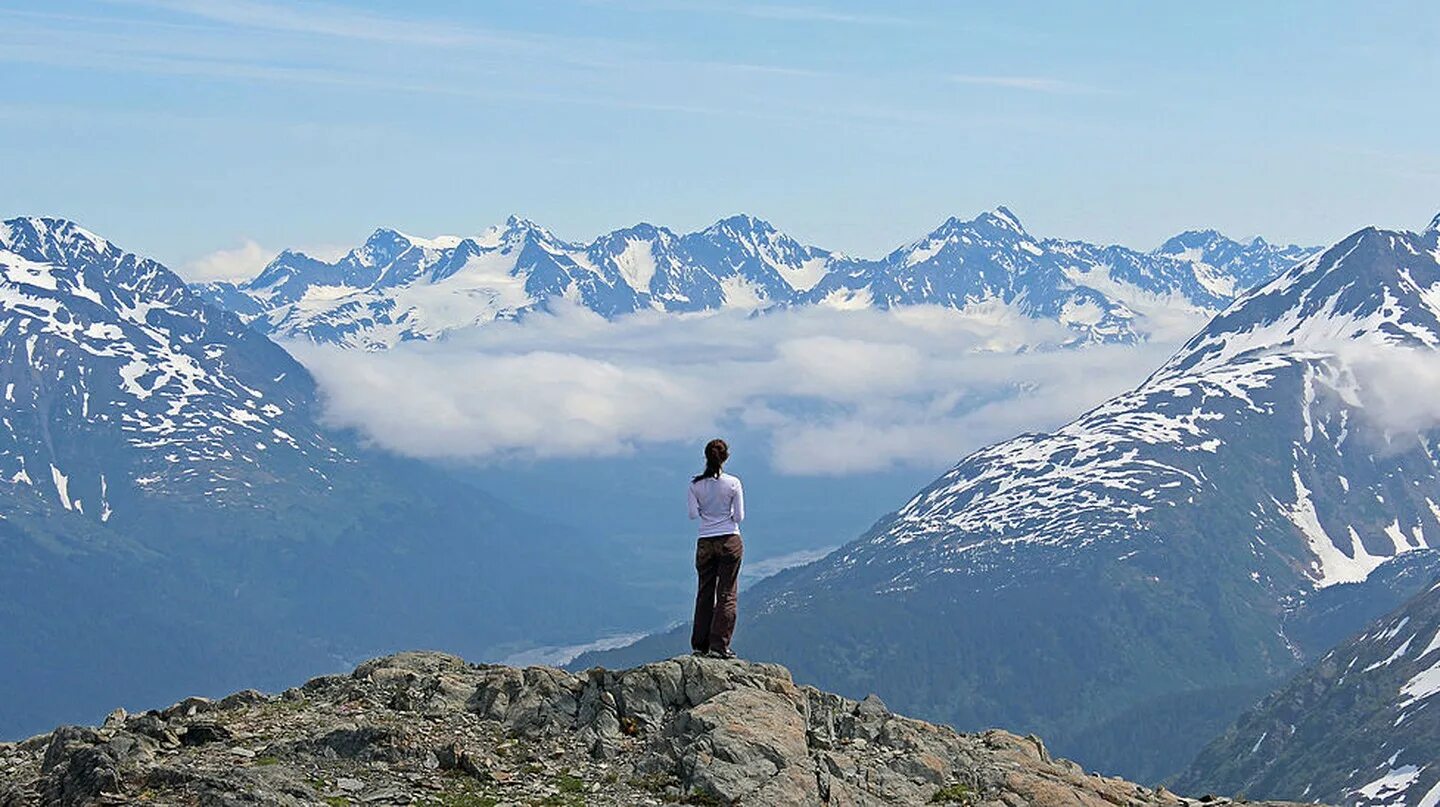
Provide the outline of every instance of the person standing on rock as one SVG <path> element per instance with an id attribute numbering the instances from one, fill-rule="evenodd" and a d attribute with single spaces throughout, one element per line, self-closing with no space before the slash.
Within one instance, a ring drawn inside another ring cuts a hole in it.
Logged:
<path id="1" fill-rule="evenodd" d="M 691 642 L 693 654 L 726 659 L 736 658 L 730 646 L 736 622 L 738 597 L 738 576 L 743 554 L 743 545 L 738 524 L 744 519 L 744 497 L 740 478 L 722 471 L 729 456 L 728 447 L 724 440 L 714 439 L 705 445 L 705 470 L 693 478 L 688 490 L 688 512 L 690 520 L 700 520 L 696 558 L 698 588 Z"/>

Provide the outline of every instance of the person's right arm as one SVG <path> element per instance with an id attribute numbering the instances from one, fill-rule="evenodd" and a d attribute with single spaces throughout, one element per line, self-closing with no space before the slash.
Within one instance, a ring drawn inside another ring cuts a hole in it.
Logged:
<path id="1" fill-rule="evenodd" d="M 687 502 L 689 519 L 692 520 L 699 518 L 699 504 L 695 490 L 695 486 L 692 482 L 688 489 Z"/>
<path id="2" fill-rule="evenodd" d="M 734 485 L 734 490 L 732 502 L 732 518 L 737 524 L 743 521 L 745 516 L 744 509 L 744 502 L 743 487 L 740 481 L 736 479 Z"/>

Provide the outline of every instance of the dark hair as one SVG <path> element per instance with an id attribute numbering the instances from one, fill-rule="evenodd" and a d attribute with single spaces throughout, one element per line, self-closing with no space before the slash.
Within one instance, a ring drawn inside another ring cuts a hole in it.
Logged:
<path id="1" fill-rule="evenodd" d="M 697 482 L 706 478 L 718 478 L 721 473 L 721 469 L 725 461 L 729 459 L 728 447 L 725 441 L 717 438 L 708 442 L 704 449 L 706 463 L 704 472 L 693 477 L 692 482 Z"/>

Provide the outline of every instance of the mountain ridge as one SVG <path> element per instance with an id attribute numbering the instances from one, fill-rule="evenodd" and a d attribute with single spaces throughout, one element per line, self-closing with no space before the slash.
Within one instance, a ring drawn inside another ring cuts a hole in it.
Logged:
<path id="1" fill-rule="evenodd" d="M 1058 321 L 1072 331 L 1072 342 L 1129 342 L 1145 338 L 1147 309 L 1213 311 L 1259 280 L 1266 279 L 1314 249 L 1271 245 L 1259 238 L 1242 245 L 1211 231 L 1195 231 L 1205 237 L 1183 242 L 1185 233 L 1150 252 L 1031 236 L 1014 213 L 1002 206 L 967 220 L 950 216 L 933 231 L 876 259 L 859 258 L 801 243 L 762 219 L 739 213 L 687 234 L 645 222 L 605 233 L 588 242 L 567 242 L 532 222 L 515 216 L 479 235 L 420 239 L 381 227 L 362 245 L 332 264 L 287 249 L 248 282 L 196 284 L 211 302 L 231 308 L 267 334 L 382 350 L 404 341 L 438 339 L 457 329 L 524 316 L 562 298 L 609 318 L 647 310 L 677 313 L 798 307 L 875 308 L 930 304 L 962 309 L 985 304 L 1012 306 L 1027 316 Z"/>

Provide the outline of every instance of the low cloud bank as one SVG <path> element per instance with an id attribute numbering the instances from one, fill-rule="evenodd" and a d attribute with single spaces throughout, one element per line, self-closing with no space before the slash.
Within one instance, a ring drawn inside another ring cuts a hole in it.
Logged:
<path id="1" fill-rule="evenodd" d="M 1440 363 L 1433 349 L 1400 346 L 1382 347 L 1365 347 L 1346 345 L 1336 351 L 1344 366 L 1353 375 L 1355 395 L 1362 407 L 1361 412 L 1386 449 L 1401 450 L 1440 429 L 1440 407 L 1435 404 L 1440 398 Z"/>
<path id="2" fill-rule="evenodd" d="M 698 442 L 732 427 L 764 435 L 774 467 L 785 473 L 835 475 L 875 471 L 898 465 L 947 466 L 977 447 L 1028 430 L 1052 428 L 1140 381 L 1173 351 L 1174 343 L 1065 349 L 1029 347 L 1057 343 L 1067 335 L 1058 325 L 1035 321 L 1002 309 L 964 313 L 942 308 L 919 307 L 887 312 L 802 309 L 756 316 L 725 313 L 690 317 L 640 314 L 611 322 L 578 308 L 566 307 L 516 323 L 495 323 L 437 343 L 414 343 L 377 354 L 295 343 L 289 346 L 319 379 L 333 424 L 358 429 L 380 446 L 415 457 L 483 460 L 618 456 L 658 442 Z"/>

